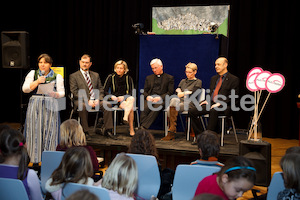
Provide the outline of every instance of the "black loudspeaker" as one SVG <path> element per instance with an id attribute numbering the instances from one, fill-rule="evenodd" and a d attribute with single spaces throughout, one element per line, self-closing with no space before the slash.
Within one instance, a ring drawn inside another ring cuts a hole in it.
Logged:
<path id="1" fill-rule="evenodd" d="M 240 156 L 246 157 L 252 161 L 256 170 L 256 181 L 255 185 L 265 186 L 269 186 L 271 178 L 271 144 L 267 142 L 263 141 L 259 142 L 255 142 L 246 140 L 241 140 L 240 143 L 239 148 L 239 152 Z"/>
<path id="2" fill-rule="evenodd" d="M 30 58 L 29 55 L 29 36 L 28 32 L 22 31 L 4 31 L 1 33 L 2 45 L 2 64 L 3 68 L 13 68 L 26 69 L 30 66 L 29 62 Z"/>

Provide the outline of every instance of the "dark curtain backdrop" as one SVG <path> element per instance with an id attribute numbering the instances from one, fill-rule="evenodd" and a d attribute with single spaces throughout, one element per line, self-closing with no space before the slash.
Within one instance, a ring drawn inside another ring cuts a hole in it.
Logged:
<path id="1" fill-rule="evenodd" d="M 112 72 L 114 62 L 120 59 L 124 59 L 128 62 L 131 76 L 137 81 L 138 67 L 138 39 L 131 26 L 138 22 L 144 23 L 146 31 L 150 30 L 151 22 L 151 7 L 156 5 L 167 6 L 230 4 L 229 56 L 230 65 L 229 70 L 241 78 L 241 95 L 249 93 L 245 86 L 245 81 L 248 71 L 255 65 L 261 65 L 265 70 L 282 73 L 286 78 L 286 87 L 277 94 L 272 94 L 262 117 L 263 136 L 287 138 L 298 138 L 299 113 L 296 107 L 297 96 L 300 92 L 299 65 L 297 61 L 298 42 L 296 10 L 297 6 L 290 1 L 254 0 L 229 0 L 225 1 L 217 0 L 188 0 L 182 1 L 164 0 L 71 0 L 15 1 L 11 0 L 1 2 L 0 25 L 0 31 L 24 30 L 30 33 L 30 47 L 31 65 L 33 69 L 37 68 L 36 58 L 42 53 L 48 53 L 54 58 L 54 65 L 61 65 L 65 67 L 66 71 L 65 85 L 67 94 L 69 90 L 68 79 L 69 74 L 78 70 L 78 60 L 83 53 L 89 53 L 93 58 L 93 70 L 99 72 L 103 83 L 108 74 Z M 25 76 L 29 70 L 6 69 L 0 68 L 0 78 L 2 103 L 0 122 L 20 122 L 20 98 L 23 97 L 23 103 L 27 103 L 28 95 L 21 95 L 21 86 Z M 241 111 L 235 118 L 236 126 L 243 129 L 247 129 L 251 113 Z M 69 105 L 66 111 L 61 112 L 62 120 L 67 119 L 70 112 Z"/>

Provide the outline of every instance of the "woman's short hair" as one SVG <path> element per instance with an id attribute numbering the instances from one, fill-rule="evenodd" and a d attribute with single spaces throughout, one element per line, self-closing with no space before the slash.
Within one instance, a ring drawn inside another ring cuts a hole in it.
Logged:
<path id="1" fill-rule="evenodd" d="M 42 58 L 44 58 L 46 63 L 50 63 L 52 66 L 53 61 L 51 57 L 47 54 L 42 54 L 38 57 L 37 61 L 39 62 Z"/>
<path id="2" fill-rule="evenodd" d="M 163 64 L 161 60 L 157 58 L 156 58 L 152 60 L 151 59 L 150 66 L 156 63 L 157 64 L 161 66 L 163 66 Z"/>
<path id="3" fill-rule="evenodd" d="M 287 188 L 291 188 L 296 189 L 297 193 L 299 193 L 300 191 L 300 154 L 298 153 L 289 153 L 285 155 L 281 158 L 280 164 L 283 171 L 284 177 L 285 187 Z"/>
<path id="4" fill-rule="evenodd" d="M 86 145 L 86 137 L 83 131 L 83 129 L 79 122 L 77 120 L 73 119 L 69 119 L 65 121 L 60 125 L 60 146 L 63 148 L 69 148 L 73 146 L 82 146 Z"/>
<path id="5" fill-rule="evenodd" d="M 192 69 L 193 71 L 197 71 L 197 65 L 194 63 L 189 62 L 185 67 L 188 68 Z"/>
<path id="6" fill-rule="evenodd" d="M 122 60 L 117 61 L 114 65 L 114 71 L 116 71 L 116 67 L 119 65 L 123 65 L 124 66 L 125 74 L 129 71 L 128 66 L 126 62 Z"/>
<path id="7" fill-rule="evenodd" d="M 101 186 L 109 190 L 112 190 L 117 192 L 122 195 L 126 195 L 128 197 L 132 197 L 133 194 L 137 186 L 138 176 L 138 172 L 137 167 L 135 161 L 124 153 L 120 153 L 122 154 L 117 155 L 112 162 L 106 171 L 105 175 L 103 177 L 102 181 Z"/>

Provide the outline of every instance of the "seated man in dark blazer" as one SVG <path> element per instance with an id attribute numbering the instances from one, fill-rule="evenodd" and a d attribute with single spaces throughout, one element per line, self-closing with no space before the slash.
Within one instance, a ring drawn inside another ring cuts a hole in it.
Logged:
<path id="1" fill-rule="evenodd" d="M 143 103 L 144 103 L 144 110 L 141 109 L 141 114 L 140 118 L 141 124 L 141 128 L 145 128 L 148 129 L 155 120 L 160 112 L 163 108 L 165 101 L 165 96 L 174 94 L 174 77 L 170 75 L 163 72 L 163 65 L 161 60 L 156 58 L 151 61 L 150 65 L 154 74 L 152 74 L 146 77 L 144 87 L 144 95 L 145 99 Z M 158 107 L 162 108 L 158 110 Z"/>
<path id="2" fill-rule="evenodd" d="M 210 91 L 209 96 L 205 96 L 210 98 L 206 100 L 201 102 L 198 108 L 193 104 L 191 103 L 189 107 L 189 114 L 191 118 L 191 124 L 194 131 L 196 135 L 201 133 L 203 130 L 203 128 L 198 117 L 202 115 L 209 114 L 209 118 L 208 125 L 207 129 L 217 132 L 218 118 L 219 115 L 227 115 L 227 116 L 231 114 L 231 98 L 229 98 L 230 93 L 234 91 L 237 96 L 239 92 L 239 78 L 235 76 L 228 72 L 227 68 L 228 64 L 228 60 L 224 57 L 219 57 L 215 62 L 215 69 L 218 74 L 212 77 L 210 83 Z"/>
<path id="3" fill-rule="evenodd" d="M 99 74 L 90 70 L 89 70 L 92 64 L 90 55 L 84 54 L 79 62 L 80 68 L 77 72 L 72 73 L 69 78 L 70 90 L 73 95 L 74 99 L 75 109 L 78 108 L 79 112 L 80 122 L 87 137 L 89 137 L 88 130 L 88 109 L 99 109 L 99 107 L 103 111 L 103 115 L 104 127 L 103 134 L 113 139 L 116 139 L 112 132 L 113 125 L 112 116 L 112 111 L 108 108 L 111 108 L 111 104 L 106 101 L 103 101 L 104 93 Z M 87 97 L 87 106 L 84 99 L 84 98 Z"/>

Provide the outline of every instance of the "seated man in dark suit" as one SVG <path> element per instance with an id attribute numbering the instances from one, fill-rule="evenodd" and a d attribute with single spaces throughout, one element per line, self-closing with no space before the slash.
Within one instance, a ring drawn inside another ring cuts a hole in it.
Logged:
<path id="1" fill-rule="evenodd" d="M 198 107 L 191 103 L 189 109 L 189 113 L 191 120 L 192 127 L 196 135 L 201 133 L 203 130 L 202 124 L 200 122 L 198 117 L 202 115 L 209 114 L 209 118 L 208 125 L 207 129 L 217 132 L 218 118 L 219 115 L 227 115 L 227 116 L 231 114 L 231 98 L 229 98 L 230 94 L 238 95 L 239 89 L 239 78 L 235 76 L 228 72 L 227 68 L 228 64 L 228 60 L 224 57 L 219 57 L 215 62 L 215 69 L 218 74 L 212 77 L 210 83 L 210 91 L 209 96 L 205 97 L 210 97 L 208 100 L 202 101 Z"/>
<path id="2" fill-rule="evenodd" d="M 72 73 L 69 78 L 70 90 L 74 97 L 74 103 L 75 108 L 78 108 L 79 112 L 80 122 L 87 137 L 89 136 L 88 129 L 88 109 L 92 108 L 97 110 L 101 109 L 103 112 L 104 127 L 103 134 L 113 139 L 116 139 L 112 133 L 113 123 L 112 119 L 112 115 L 111 104 L 106 101 L 103 101 L 104 93 L 99 74 L 90 70 L 89 70 L 92 64 L 91 57 L 86 54 L 81 57 L 81 60 L 79 61 L 80 69 L 76 72 Z"/>
<path id="3" fill-rule="evenodd" d="M 163 65 L 161 60 L 156 58 L 151 61 L 150 65 L 154 74 L 152 74 L 146 77 L 144 87 L 144 95 L 145 99 L 143 103 L 144 103 L 144 111 L 141 105 L 141 114 L 140 118 L 141 124 L 141 128 L 145 128 L 148 129 L 155 120 L 162 109 L 165 102 L 165 97 L 168 95 L 172 95 L 174 91 L 174 77 L 170 75 L 163 72 Z"/>

